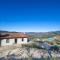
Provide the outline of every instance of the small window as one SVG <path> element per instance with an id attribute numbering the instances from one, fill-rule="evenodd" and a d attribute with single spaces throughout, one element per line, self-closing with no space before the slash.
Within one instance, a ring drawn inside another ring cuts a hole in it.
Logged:
<path id="1" fill-rule="evenodd" d="M 29 40 L 31 39 L 27 39 L 27 42 L 31 41 Z"/>
<path id="2" fill-rule="evenodd" d="M 7 38 L 6 43 L 9 43 L 9 39 L 8 40 Z"/>

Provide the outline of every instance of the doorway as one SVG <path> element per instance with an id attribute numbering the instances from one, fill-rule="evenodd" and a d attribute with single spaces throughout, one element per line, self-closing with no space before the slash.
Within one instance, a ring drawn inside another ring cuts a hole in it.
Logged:
<path id="1" fill-rule="evenodd" d="M 17 39 L 15 39 L 15 43 L 17 43 Z"/>
<path id="2" fill-rule="evenodd" d="M 1 38 L 0 40 L 0 47 L 1 45 Z"/>

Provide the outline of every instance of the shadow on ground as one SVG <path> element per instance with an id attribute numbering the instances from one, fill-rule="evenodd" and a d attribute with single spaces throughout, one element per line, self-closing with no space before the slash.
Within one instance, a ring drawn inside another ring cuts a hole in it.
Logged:
<path id="1" fill-rule="evenodd" d="M 1 59 L 0 57 L 0 60 L 60 60 L 60 57 L 59 59 L 53 58 L 35 58 L 29 59 L 30 58 L 21 59 L 15 58 L 11 58 L 7 59 L 9 58 L 5 59 L 3 56 Z"/>

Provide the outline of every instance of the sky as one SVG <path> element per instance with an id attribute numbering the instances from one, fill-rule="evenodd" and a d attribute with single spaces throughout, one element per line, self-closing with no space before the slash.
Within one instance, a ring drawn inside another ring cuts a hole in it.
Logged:
<path id="1" fill-rule="evenodd" d="M 0 30 L 12 31 L 23 32 L 42 32 L 55 31 L 60 30 L 60 0 L 0 0 Z"/>

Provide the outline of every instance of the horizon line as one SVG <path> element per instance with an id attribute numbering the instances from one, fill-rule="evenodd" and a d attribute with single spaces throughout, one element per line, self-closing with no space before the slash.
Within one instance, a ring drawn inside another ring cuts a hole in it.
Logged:
<path id="1" fill-rule="evenodd" d="M 45 32 L 53 32 L 60 31 L 60 30 L 56 30 L 52 31 L 54 30 L 50 31 L 15 31 L 11 30 L 13 31 L 5 30 L 0 30 L 1 31 L 13 32 L 42 32 L 40 33 Z"/>

